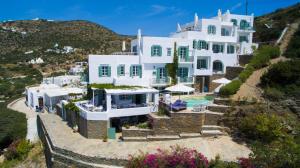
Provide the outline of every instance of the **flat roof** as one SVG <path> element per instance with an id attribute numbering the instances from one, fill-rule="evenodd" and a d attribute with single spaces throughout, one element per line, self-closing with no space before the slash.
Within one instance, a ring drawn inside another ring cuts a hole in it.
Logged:
<path id="1" fill-rule="evenodd" d="M 60 89 L 55 89 L 47 91 L 45 94 L 49 97 L 53 97 L 64 96 L 72 93 L 77 94 L 81 94 L 83 93 L 83 89 L 79 88 L 58 88 Z"/>
<path id="2" fill-rule="evenodd" d="M 151 88 L 134 88 L 130 89 L 104 89 L 106 93 L 111 94 L 135 94 L 150 93 L 158 93 L 159 91 L 155 89 Z"/>

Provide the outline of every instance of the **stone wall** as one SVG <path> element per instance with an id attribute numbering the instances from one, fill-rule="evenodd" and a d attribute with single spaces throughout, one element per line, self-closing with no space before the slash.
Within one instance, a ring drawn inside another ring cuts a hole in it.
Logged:
<path id="1" fill-rule="evenodd" d="M 80 116 L 79 119 L 79 123 L 78 127 L 79 133 L 83 136 L 87 138 L 96 139 L 102 139 L 106 137 L 107 137 L 108 122 L 104 120 L 87 120 L 84 118 Z"/>
<path id="2" fill-rule="evenodd" d="M 160 117 L 153 114 L 151 114 L 151 117 L 153 121 L 153 130 L 156 136 L 157 135 L 177 135 L 181 133 L 195 133 L 200 132 L 204 121 L 204 113 L 198 113 L 200 112 L 195 113 L 191 112 L 171 112 L 169 117 Z"/>
<path id="3" fill-rule="evenodd" d="M 208 104 L 207 109 L 213 112 L 220 112 L 224 113 L 228 111 L 231 107 L 230 106 L 218 105 L 209 105 Z"/>
<path id="4" fill-rule="evenodd" d="M 253 56 L 254 55 L 239 55 L 239 64 L 243 66 L 249 63 L 251 59 Z"/>
<path id="5" fill-rule="evenodd" d="M 206 112 L 205 114 L 204 125 L 220 125 L 221 120 L 223 115 L 223 113 L 211 112 Z"/>
<path id="6" fill-rule="evenodd" d="M 56 107 L 56 114 L 62 118 L 63 118 L 62 115 L 62 109 L 60 104 L 57 104 Z"/>
<path id="7" fill-rule="evenodd" d="M 232 80 L 233 79 L 239 76 L 239 74 L 245 69 L 242 67 L 226 67 L 226 71 L 225 78 Z"/>
<path id="8" fill-rule="evenodd" d="M 75 115 L 78 115 L 74 112 L 70 110 L 67 110 L 66 108 L 66 120 L 69 126 L 73 128 L 74 126 L 78 125 L 77 122 L 77 116 Z"/>
<path id="9" fill-rule="evenodd" d="M 153 130 L 149 129 L 132 128 L 128 128 L 128 129 L 124 127 L 122 127 L 122 136 L 125 137 L 145 137 L 149 135 L 153 135 Z"/>
<path id="10" fill-rule="evenodd" d="M 221 105 L 225 105 L 229 106 L 232 105 L 232 100 L 228 98 L 214 98 L 214 102 L 213 100 L 214 104 Z"/>

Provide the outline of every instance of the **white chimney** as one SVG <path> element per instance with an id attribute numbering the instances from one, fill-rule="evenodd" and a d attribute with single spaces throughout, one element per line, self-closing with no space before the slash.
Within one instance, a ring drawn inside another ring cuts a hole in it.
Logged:
<path id="1" fill-rule="evenodd" d="M 222 18 L 222 13 L 220 8 L 218 11 L 218 19 L 221 20 Z"/>
<path id="2" fill-rule="evenodd" d="M 181 27 L 179 23 L 177 23 L 177 32 L 181 32 L 182 31 Z"/>
<path id="3" fill-rule="evenodd" d="M 198 24 L 198 17 L 197 13 L 195 13 L 194 20 L 194 26 L 195 28 Z"/>
<path id="4" fill-rule="evenodd" d="M 123 52 L 126 51 L 126 42 L 124 40 L 122 43 L 122 50 Z"/>

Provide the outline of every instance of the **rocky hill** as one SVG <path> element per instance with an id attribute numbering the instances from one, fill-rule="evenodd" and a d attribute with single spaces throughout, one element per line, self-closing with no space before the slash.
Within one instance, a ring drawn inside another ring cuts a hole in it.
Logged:
<path id="1" fill-rule="evenodd" d="M 255 41 L 260 42 L 268 42 L 276 40 L 280 35 L 282 31 L 286 26 L 288 24 L 294 23 L 295 21 L 300 19 L 300 3 L 298 3 L 294 5 L 286 8 L 278 9 L 272 13 L 268 14 L 258 17 L 255 18 L 255 28 L 256 32 L 254 35 Z"/>
<path id="2" fill-rule="evenodd" d="M 40 19 L 41 20 L 29 20 L 13 21 L 0 23 L 0 63 L 14 63 L 27 61 L 33 58 L 42 57 L 48 63 L 64 62 L 66 60 L 70 60 L 70 57 L 76 59 L 81 56 L 86 57 L 86 55 L 90 53 L 105 54 L 121 50 L 121 45 L 123 40 L 130 41 L 131 37 L 120 35 L 100 25 L 87 21 L 78 20 L 70 21 L 52 21 Z"/>

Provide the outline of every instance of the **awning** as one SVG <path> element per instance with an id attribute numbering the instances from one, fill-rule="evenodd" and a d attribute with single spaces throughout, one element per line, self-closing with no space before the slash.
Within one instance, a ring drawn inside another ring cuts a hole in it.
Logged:
<path id="1" fill-rule="evenodd" d="M 108 94 L 119 94 L 117 95 L 124 94 L 138 94 L 153 93 L 158 93 L 159 91 L 155 89 L 151 88 L 137 88 L 135 89 L 105 89 L 105 92 Z"/>
<path id="2" fill-rule="evenodd" d="M 222 84 L 227 84 L 231 82 L 232 81 L 225 78 L 221 78 L 219 79 L 214 80 L 211 82 Z"/>
<path id="3" fill-rule="evenodd" d="M 183 93 L 187 93 L 194 92 L 195 90 L 194 88 L 186 86 L 182 84 L 176 84 L 176 85 L 169 87 L 165 88 L 165 90 L 172 92 Z"/>

